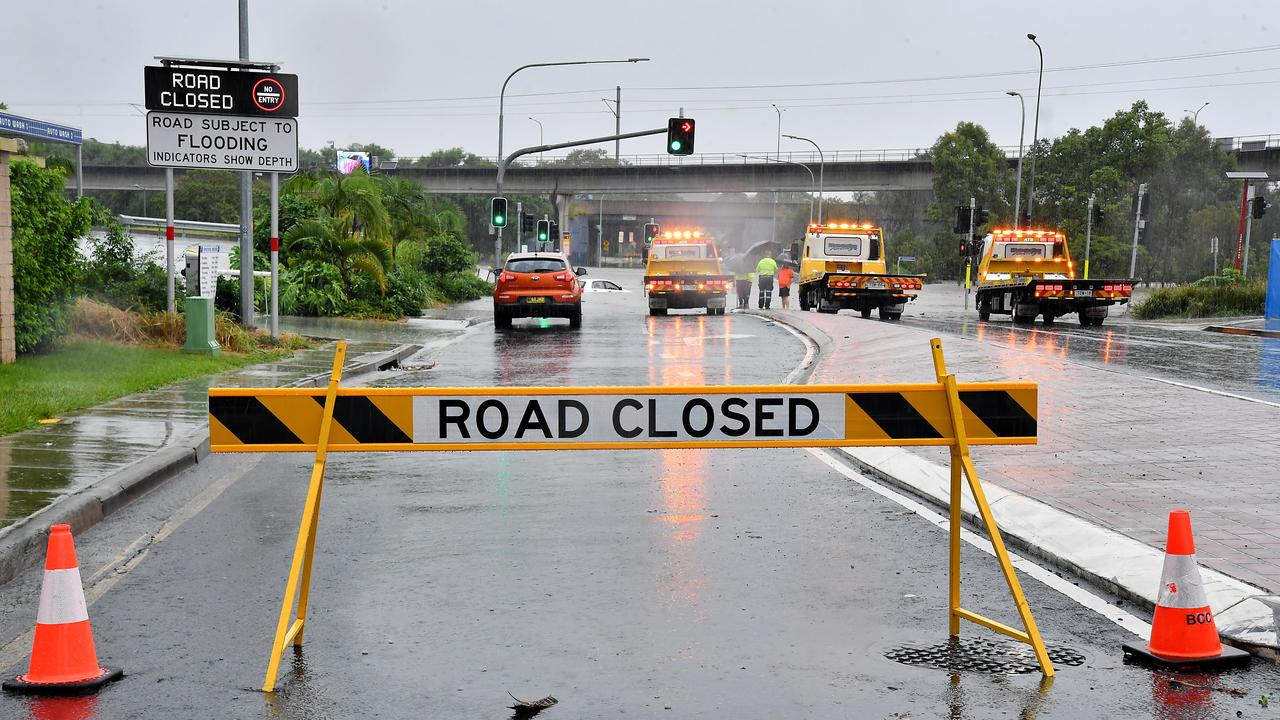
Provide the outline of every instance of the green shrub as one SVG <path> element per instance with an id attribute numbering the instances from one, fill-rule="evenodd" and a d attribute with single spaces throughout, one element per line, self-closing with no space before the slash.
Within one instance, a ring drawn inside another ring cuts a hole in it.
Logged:
<path id="1" fill-rule="evenodd" d="M 432 237 L 427 241 L 427 245 L 422 257 L 420 269 L 429 274 L 444 274 L 473 269 L 475 264 L 475 258 L 473 252 L 466 242 L 451 234 L 444 234 Z"/>
<path id="2" fill-rule="evenodd" d="M 80 272 L 80 290 L 87 296 L 118 308 L 151 311 L 163 310 L 166 304 L 165 275 L 163 267 L 147 258 L 136 254 L 131 236 L 110 216 L 99 213 L 98 222 L 106 225 L 107 235 L 101 238 L 90 238 L 90 257 L 82 262 Z"/>
<path id="3" fill-rule="evenodd" d="M 27 352 L 48 346 L 65 331 L 69 316 L 69 308 L 76 291 L 79 262 L 76 240 L 90 230 L 92 211 L 88 200 L 69 202 L 63 196 L 63 174 L 60 170 L 43 169 L 23 159 L 15 159 L 10 165 L 12 196 L 13 248 L 16 342 L 18 352 Z"/>
<path id="4" fill-rule="evenodd" d="M 280 308 L 283 314 L 318 316 L 330 316 L 343 314 L 349 303 L 343 291 L 340 275 L 336 267 L 325 263 L 313 262 L 301 262 L 281 272 Z"/>
<path id="5" fill-rule="evenodd" d="M 1160 288 L 1155 290 L 1133 306 L 1133 315 L 1141 319 L 1177 317 L 1189 318 L 1227 316 L 1261 315 L 1265 304 L 1266 285 L 1261 280 L 1243 283 L 1219 284 L 1199 284 Z"/>
<path id="6" fill-rule="evenodd" d="M 441 303 L 455 303 L 476 300 L 493 294 L 494 285 L 477 277 L 473 269 L 468 269 L 451 273 L 429 276 L 430 289 L 432 297 Z"/>

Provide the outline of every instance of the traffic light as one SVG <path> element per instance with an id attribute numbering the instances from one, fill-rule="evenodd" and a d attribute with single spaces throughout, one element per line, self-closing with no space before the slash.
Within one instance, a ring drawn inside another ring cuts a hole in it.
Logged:
<path id="1" fill-rule="evenodd" d="M 496 228 L 501 228 L 506 226 L 507 222 L 507 200 L 503 197 L 493 197 L 491 203 L 491 225 Z"/>
<path id="2" fill-rule="evenodd" d="M 644 237 L 644 242 L 646 246 L 652 245 L 653 241 L 658 235 L 661 227 L 655 223 L 648 223 L 644 225 L 643 235 Z"/>
<path id="3" fill-rule="evenodd" d="M 558 245 L 561 237 L 558 222 L 556 221 L 550 221 L 549 228 L 549 240 Z"/>
<path id="4" fill-rule="evenodd" d="M 1031 225 L 1031 216 L 1029 212 L 1023 212 L 1020 217 L 1021 217 L 1021 221 L 1019 227 L 1024 228 L 1029 228 Z"/>
<path id="5" fill-rule="evenodd" d="M 550 220 L 540 220 L 536 222 L 537 230 L 536 238 L 539 243 L 548 241 L 550 237 Z"/>
<path id="6" fill-rule="evenodd" d="M 1094 226 L 1099 226 L 1103 224 L 1105 216 L 1103 208 L 1099 205 L 1095 204 L 1092 209 L 1092 216 L 1091 221 Z"/>
<path id="7" fill-rule="evenodd" d="M 534 216 L 531 214 L 521 213 L 521 226 L 520 228 L 521 232 L 532 232 L 534 229 Z"/>
<path id="8" fill-rule="evenodd" d="M 981 232 L 980 228 L 988 223 L 990 218 L 990 212 L 980 207 L 977 207 L 974 212 L 973 223 L 973 227 L 975 234 Z"/>
<path id="9" fill-rule="evenodd" d="M 693 153 L 694 147 L 695 121 L 691 118 L 670 118 L 668 122 L 667 145 L 667 153 L 674 155 L 689 155 Z"/>
<path id="10" fill-rule="evenodd" d="M 1260 194 L 1256 194 L 1252 201 L 1251 215 L 1253 219 L 1260 219 L 1265 215 L 1268 204 L 1266 201 L 1265 197 Z"/>
<path id="11" fill-rule="evenodd" d="M 955 211 L 955 223 L 952 231 L 957 234 L 968 234 L 970 229 L 971 209 L 969 206 L 956 206 Z"/>

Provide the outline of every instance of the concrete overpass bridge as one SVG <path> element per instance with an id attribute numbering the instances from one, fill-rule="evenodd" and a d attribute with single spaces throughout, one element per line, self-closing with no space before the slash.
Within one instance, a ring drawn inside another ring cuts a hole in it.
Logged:
<path id="1" fill-rule="evenodd" d="M 512 167 L 503 181 L 508 194 L 579 195 L 788 192 L 809 192 L 817 190 L 809 171 L 821 172 L 826 192 L 932 190 L 933 162 L 922 150 L 828 151 L 823 164 L 815 153 L 782 153 L 781 162 L 767 161 L 751 154 L 710 154 L 679 157 L 666 155 L 628 156 L 621 166 L 565 166 L 550 163 Z M 415 180 L 429 192 L 447 194 L 493 194 L 496 170 L 490 167 L 414 168 L 408 159 L 399 159 L 393 170 L 387 162 L 379 172 Z M 85 190 L 156 190 L 164 188 L 164 170 L 145 166 L 86 166 L 83 173 Z M 1222 138 L 1218 143 L 1236 156 L 1240 170 L 1262 170 L 1280 179 L 1280 134 L 1259 140 Z M 1008 158 L 1011 167 L 1016 166 L 1016 152 Z"/>

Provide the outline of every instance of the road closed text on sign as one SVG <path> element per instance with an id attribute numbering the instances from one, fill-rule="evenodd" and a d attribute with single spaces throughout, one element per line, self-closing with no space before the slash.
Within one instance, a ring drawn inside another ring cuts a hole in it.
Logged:
<path id="1" fill-rule="evenodd" d="M 144 70 L 145 94 L 145 105 L 148 110 L 158 111 L 291 118 L 298 115 L 298 82 L 297 75 L 202 67 L 146 66 Z"/>
<path id="2" fill-rule="evenodd" d="M 342 388 L 336 396 L 329 451 L 557 449 L 635 449 L 701 447 L 785 447 L 923 445 L 949 445 L 955 443 L 944 386 L 936 384 L 823 386 L 505 388 Z M 325 398 L 323 389 L 214 389 L 209 390 L 211 448 L 215 451 L 314 451 Z M 958 386 L 966 432 L 971 445 L 1036 443 L 1037 392 L 1035 383 L 963 383 Z"/>
<path id="3" fill-rule="evenodd" d="M 146 119 L 148 163 L 153 166 L 168 167 L 249 170 L 291 173 L 297 170 L 298 145 L 297 121 L 292 118 L 268 118 L 200 115 L 180 113 L 149 112 Z"/>

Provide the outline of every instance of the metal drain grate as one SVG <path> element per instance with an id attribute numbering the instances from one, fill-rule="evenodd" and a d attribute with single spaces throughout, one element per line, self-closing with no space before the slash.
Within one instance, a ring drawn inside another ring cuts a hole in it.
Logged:
<path id="1" fill-rule="evenodd" d="M 884 654 L 886 658 L 903 664 L 926 667 L 952 672 L 968 671 L 1001 674 L 1024 674 L 1037 672 L 1039 668 L 1032 648 L 1025 644 L 1001 639 L 995 640 L 980 638 L 950 638 L 943 643 L 926 646 L 903 646 L 891 649 Z M 1063 647 L 1048 647 L 1050 660 L 1056 665 L 1076 667 L 1083 664 L 1086 658 L 1077 651 Z"/>

